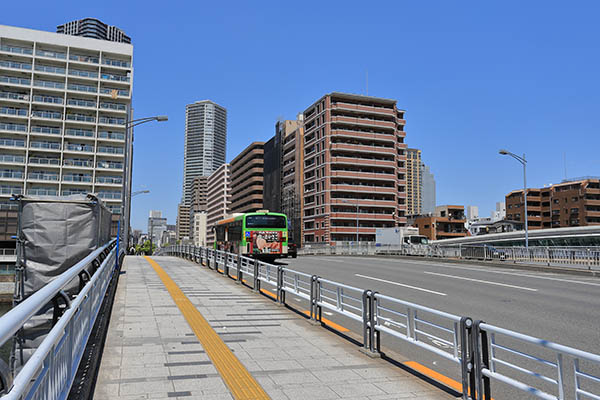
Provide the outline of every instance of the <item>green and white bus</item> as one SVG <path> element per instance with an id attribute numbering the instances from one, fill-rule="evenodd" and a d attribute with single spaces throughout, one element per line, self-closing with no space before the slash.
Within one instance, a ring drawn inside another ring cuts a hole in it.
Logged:
<path id="1" fill-rule="evenodd" d="M 222 250 L 251 257 L 268 260 L 287 257 L 288 249 L 288 224 L 286 215 L 281 213 L 273 213 L 266 210 L 260 210 L 255 212 L 241 214 L 219 221 L 215 226 L 215 249 Z"/>

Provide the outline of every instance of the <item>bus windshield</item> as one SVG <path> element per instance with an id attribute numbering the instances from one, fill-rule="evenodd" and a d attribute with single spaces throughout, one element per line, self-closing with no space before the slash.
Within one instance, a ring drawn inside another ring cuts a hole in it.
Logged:
<path id="1" fill-rule="evenodd" d="M 251 215 L 246 217 L 246 228 L 287 228 L 286 221 L 285 217 L 277 215 Z"/>

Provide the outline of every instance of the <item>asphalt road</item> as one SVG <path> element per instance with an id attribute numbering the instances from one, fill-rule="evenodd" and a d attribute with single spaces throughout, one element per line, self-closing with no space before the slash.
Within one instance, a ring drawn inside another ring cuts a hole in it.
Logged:
<path id="1" fill-rule="evenodd" d="M 386 295 L 460 316 L 468 316 L 491 324 L 593 353 L 600 354 L 600 278 L 535 272 L 515 269 L 493 268 L 483 265 L 445 263 L 441 261 L 434 262 L 397 258 L 346 256 L 302 256 L 296 259 L 281 260 L 281 264 L 287 264 L 290 268 L 360 288 L 374 290 Z M 382 344 L 403 355 L 452 378 L 457 379 L 456 368 L 438 357 L 395 340 L 389 340 L 383 336 Z M 531 398 L 524 394 L 500 387 L 492 394 L 496 398 Z M 361 333 L 360 325 L 328 312 L 326 317 L 347 327 L 357 333 Z"/>

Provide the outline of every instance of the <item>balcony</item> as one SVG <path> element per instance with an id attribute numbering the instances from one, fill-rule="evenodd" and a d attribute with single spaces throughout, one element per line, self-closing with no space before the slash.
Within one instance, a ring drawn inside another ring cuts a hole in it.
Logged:
<path id="1" fill-rule="evenodd" d="M 59 151 L 61 148 L 61 144 L 57 142 L 47 142 L 37 141 L 33 141 L 31 142 L 30 143 L 30 148 L 38 149 L 51 150 Z"/>
<path id="2" fill-rule="evenodd" d="M 54 166 L 59 167 L 60 165 L 60 159 L 58 158 L 51 158 L 35 157 L 31 157 L 30 155 L 29 160 L 29 164 L 32 165 L 37 165 Z"/>
<path id="3" fill-rule="evenodd" d="M 67 57 L 66 53 L 50 50 L 37 49 L 36 52 L 36 56 L 41 57 L 57 59 L 61 60 L 65 60 L 68 58 Z"/>
<path id="4" fill-rule="evenodd" d="M 113 98 L 118 97 L 129 97 L 129 92 L 130 91 L 117 88 L 101 88 L 100 90 L 100 94 L 105 95 L 107 95 Z"/>
<path id="5" fill-rule="evenodd" d="M 7 107 L 3 106 L 1 107 L 0 108 L 0 115 L 12 117 L 16 117 L 27 118 L 28 110 L 23 108 Z"/>
<path id="6" fill-rule="evenodd" d="M 20 93 L 14 92 L 10 92 L 0 91 L 0 99 L 14 100 L 16 101 L 25 102 L 29 101 L 30 96 L 27 94 Z"/>
<path id="7" fill-rule="evenodd" d="M 120 170 L 124 169 L 123 168 L 123 163 L 119 162 L 102 161 L 98 161 L 97 164 L 97 168 Z"/>
<path id="8" fill-rule="evenodd" d="M 102 116 L 100 117 L 99 118 L 99 124 L 118 125 L 125 125 L 125 119 L 123 118 L 114 118 Z"/>
<path id="9" fill-rule="evenodd" d="M 94 151 L 94 147 L 93 145 L 81 144 L 77 144 L 67 143 L 65 146 L 65 151 L 78 152 L 82 152 L 93 153 Z"/>
<path id="10" fill-rule="evenodd" d="M 34 95 L 33 98 L 33 102 L 42 103 L 53 104 L 62 105 L 63 103 L 63 97 L 44 95 Z"/>
<path id="11" fill-rule="evenodd" d="M 66 174 L 68 175 L 63 175 L 63 182 L 72 183 L 91 183 L 92 181 L 92 175 L 90 174 Z"/>
<path id="12" fill-rule="evenodd" d="M 2 60 L 0 58 L 0 67 L 3 68 L 18 70 L 31 71 L 32 67 L 32 63 L 27 63 L 14 61 Z"/>
<path id="13" fill-rule="evenodd" d="M 65 86 L 66 85 L 62 82 L 51 81 L 39 80 L 35 79 L 37 80 L 34 80 L 33 85 L 37 87 L 42 87 L 47 89 L 60 90 L 64 90 Z"/>
<path id="14" fill-rule="evenodd" d="M 14 194 L 23 194 L 23 190 L 22 186 L 16 186 L 0 185 L 0 195 L 9 196 L 13 195 Z"/>
<path id="15" fill-rule="evenodd" d="M 105 65 L 113 67 L 124 68 L 131 68 L 131 63 L 127 61 L 120 60 L 108 58 L 103 58 L 102 61 L 102 65 Z"/>
<path id="16" fill-rule="evenodd" d="M 98 153 L 121 155 L 125 153 L 124 152 L 123 148 L 119 147 L 103 146 L 99 146 L 98 149 Z"/>
<path id="17" fill-rule="evenodd" d="M 27 55 L 33 55 L 33 49 L 29 47 L 24 47 L 7 45 L 3 45 L 0 47 L 0 51 L 9 53 Z"/>
<path id="18" fill-rule="evenodd" d="M 93 164 L 94 165 L 92 160 L 76 159 L 65 159 L 62 164 L 66 167 L 87 168 L 93 168 Z"/>
<path id="19" fill-rule="evenodd" d="M 69 60 L 81 63 L 95 64 L 99 64 L 99 57 L 95 56 L 80 55 L 74 54 L 70 54 L 69 56 Z"/>
<path id="20" fill-rule="evenodd" d="M 125 140 L 125 135 L 124 133 L 114 132 L 103 131 L 98 133 L 98 138 L 102 139 L 113 140 L 121 140 L 119 141 Z"/>
<path id="21" fill-rule="evenodd" d="M 122 195 L 121 192 L 115 191 L 111 192 L 107 191 L 99 191 L 98 193 L 98 197 L 104 200 L 120 200 Z"/>
<path id="22" fill-rule="evenodd" d="M 61 120 L 62 118 L 62 113 L 54 111 L 46 110 L 33 110 L 31 113 L 32 118 L 52 119 L 57 120 Z"/>
<path id="23" fill-rule="evenodd" d="M 9 147 L 25 148 L 25 140 L 21 139 L 14 139 L 0 138 L 0 146 Z"/>
<path id="24" fill-rule="evenodd" d="M 23 124 L 7 123 L 0 123 L 0 131 L 17 132 L 26 132 L 27 128 L 27 125 Z"/>
<path id="25" fill-rule="evenodd" d="M 371 146 L 362 144 L 342 143 L 332 143 L 331 150 L 343 150 L 356 152 L 371 153 L 375 153 L 379 154 L 383 153 L 388 154 L 395 155 L 396 151 L 394 147 L 376 146 Z"/>
<path id="26" fill-rule="evenodd" d="M 20 78 L 8 76 L 0 76 L 0 83 L 7 83 L 15 85 L 26 86 L 28 87 L 31 86 L 31 80 L 26 78 Z"/>
<path id="27" fill-rule="evenodd" d="M 331 105 L 333 109 L 337 109 L 353 111 L 362 111 L 375 114 L 384 115 L 388 115 L 393 116 L 395 115 L 393 107 L 388 108 L 386 107 L 380 107 L 373 105 L 356 104 L 339 101 L 332 101 Z"/>
<path id="28" fill-rule="evenodd" d="M 123 182 L 123 178 L 119 176 L 97 176 L 96 179 L 96 184 L 105 185 L 121 185 Z"/>
<path id="29" fill-rule="evenodd" d="M 96 103 L 97 102 L 88 100 L 82 99 L 68 99 L 67 101 L 67 105 L 70 106 L 78 107 L 91 108 L 96 108 Z"/>
<path id="30" fill-rule="evenodd" d="M 66 73 L 66 69 L 62 67 L 50 66 L 38 64 L 34 67 L 36 72 L 46 73 L 54 75 L 63 75 Z"/>
<path id="31" fill-rule="evenodd" d="M 355 184 L 331 184 L 330 190 L 350 192 L 357 192 L 361 193 L 365 192 L 374 193 L 397 194 L 397 189 L 394 187 L 389 187 L 369 185 L 361 185 L 359 181 Z"/>
<path id="32" fill-rule="evenodd" d="M 24 173 L 23 171 L 11 170 L 0 170 L 0 178 L 5 179 L 9 179 L 22 180 L 24 177 Z"/>
<path id="33" fill-rule="evenodd" d="M 125 82 L 129 83 L 130 82 L 130 78 L 129 76 L 114 74 L 106 73 L 102 73 L 101 75 L 101 79 L 110 81 Z"/>
<path id="34" fill-rule="evenodd" d="M 395 167 L 396 165 L 394 161 L 368 159 L 356 157 L 342 156 L 331 157 L 330 164 L 345 164 L 356 165 L 358 164 L 366 166 L 387 167 Z"/>
<path id="35" fill-rule="evenodd" d="M 94 134 L 93 130 L 81 129 L 67 128 L 65 131 L 65 136 L 82 137 L 86 137 L 93 138 Z"/>
<path id="36" fill-rule="evenodd" d="M 97 87 L 96 86 L 92 86 L 79 84 L 73 84 L 71 83 L 67 85 L 67 89 L 70 91 L 84 92 L 87 93 L 97 93 L 98 91 Z"/>
<path id="37" fill-rule="evenodd" d="M 21 155 L 1 154 L 0 155 L 0 163 L 5 164 L 24 164 L 25 162 L 25 157 Z"/>
<path id="38" fill-rule="evenodd" d="M 126 105 L 118 103 L 105 102 L 101 102 L 100 104 L 100 108 L 104 110 L 119 111 L 125 112 L 128 110 L 127 109 Z"/>
<path id="39" fill-rule="evenodd" d="M 32 172 L 31 171 L 28 175 L 28 179 L 30 180 L 43 181 L 58 181 L 58 174 L 56 173 L 33 172 Z"/>
<path id="40" fill-rule="evenodd" d="M 96 119 L 94 116 L 84 114 L 74 113 L 68 113 L 66 116 L 66 120 L 70 121 L 74 121 L 88 123 L 95 123 Z"/>
<path id="41" fill-rule="evenodd" d="M 60 135 L 61 133 L 61 128 L 56 127 L 44 126 L 32 126 L 30 130 L 30 132 L 34 134 L 51 135 Z"/>
<path id="42" fill-rule="evenodd" d="M 74 76 L 79 78 L 90 79 L 97 79 L 98 77 L 98 72 L 92 71 L 81 70 L 73 69 L 69 69 L 69 76 Z"/>
<path id="43" fill-rule="evenodd" d="M 356 125 L 371 126 L 390 128 L 395 130 L 396 126 L 395 122 L 389 121 L 384 121 L 362 117 L 333 116 L 332 115 L 331 122 L 334 123 L 339 123 Z"/>
<path id="44" fill-rule="evenodd" d="M 56 189 L 35 188 L 31 188 L 27 189 L 27 195 L 47 196 L 57 196 L 58 194 L 58 190 Z"/>

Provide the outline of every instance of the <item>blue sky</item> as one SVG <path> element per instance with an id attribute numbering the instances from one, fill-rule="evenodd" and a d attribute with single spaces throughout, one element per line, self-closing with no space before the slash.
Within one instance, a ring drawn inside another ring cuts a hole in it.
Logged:
<path id="1" fill-rule="evenodd" d="M 595 1 L 562 2 L 554 1 L 498 1 L 494 2 L 404 1 L 357 2 L 349 1 L 243 1 L 237 2 L 104 0 L 100 2 L 58 1 L 3 2 L 0 24 L 52 31 L 61 23 L 85 17 L 95 17 L 119 27 L 132 37 L 134 48 L 134 104 L 136 117 L 167 114 L 169 122 L 142 125 L 135 130 L 134 190 L 149 189 L 152 193 L 135 197 L 132 206 L 132 227 L 145 230 L 149 209 L 159 209 L 175 224 L 177 202 L 181 199 L 185 104 L 208 98 L 228 108 L 228 161 L 253 140 L 268 140 L 274 133 L 274 123 L 279 117 L 290 119 L 325 93 L 336 91 L 365 94 L 367 69 L 369 78 L 369 95 L 397 99 L 399 107 L 406 109 L 407 145 L 422 149 L 424 161 L 430 166 L 437 183 L 437 204 L 477 205 L 485 216 L 506 193 L 522 185 L 521 164 L 497 153 L 501 146 L 528 157 L 528 185 L 535 186 L 558 182 L 565 177 L 565 155 L 567 176 L 600 175 L 600 141 L 598 120 L 600 101 L 599 3 Z"/>

